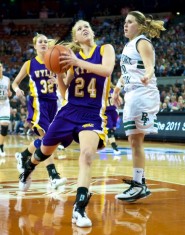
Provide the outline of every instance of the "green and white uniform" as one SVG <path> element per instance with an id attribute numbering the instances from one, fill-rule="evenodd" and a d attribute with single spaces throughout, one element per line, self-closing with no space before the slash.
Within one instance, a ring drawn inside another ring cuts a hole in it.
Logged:
<path id="1" fill-rule="evenodd" d="M 125 131 L 127 136 L 131 134 L 143 133 L 145 134 L 156 133 L 158 132 L 156 114 L 158 113 L 160 104 L 160 98 L 158 89 L 156 85 L 156 80 L 155 73 L 146 87 L 141 81 L 141 78 L 144 77 L 145 71 L 144 65 L 140 55 L 137 49 L 137 43 L 141 40 L 146 40 L 151 43 L 149 39 L 147 39 L 144 35 L 140 35 L 126 44 L 123 50 L 121 58 L 120 63 L 122 74 L 122 78 L 124 81 L 125 98 L 125 103 L 123 113 L 123 119 Z M 155 51 L 154 54 L 154 62 L 155 60 Z"/>
<path id="2" fill-rule="evenodd" d="M 4 76 L 1 78 L 0 79 L 0 122 L 7 122 L 7 124 L 10 120 L 10 105 L 8 95 L 9 82 L 10 82 L 8 77 Z"/>

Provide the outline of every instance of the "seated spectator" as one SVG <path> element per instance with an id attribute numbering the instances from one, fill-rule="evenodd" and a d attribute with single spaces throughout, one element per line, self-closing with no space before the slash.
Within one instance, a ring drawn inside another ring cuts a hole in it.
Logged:
<path id="1" fill-rule="evenodd" d="M 167 108 L 170 112 L 171 109 L 170 104 L 170 97 L 168 96 L 167 95 L 164 99 L 164 103 L 166 103 Z"/>
<path id="2" fill-rule="evenodd" d="M 170 99 L 170 101 L 169 106 L 171 110 L 176 110 L 178 106 L 177 97 L 175 94 L 173 94 Z"/>
<path id="3" fill-rule="evenodd" d="M 10 116 L 10 128 L 12 133 L 15 133 L 16 131 L 17 126 L 19 121 L 21 120 L 20 115 L 15 107 L 14 109 L 12 109 Z"/>
<path id="4" fill-rule="evenodd" d="M 21 115 L 20 119 L 21 120 L 17 121 L 16 128 L 14 134 L 21 134 L 25 135 L 26 133 L 25 128 L 26 116 L 25 115 Z"/>
<path id="5" fill-rule="evenodd" d="M 185 101 L 182 101 L 178 103 L 178 110 L 176 111 L 181 112 L 185 112 Z"/>
<path id="6" fill-rule="evenodd" d="M 170 112 L 170 108 L 166 105 L 168 104 L 164 102 L 163 101 L 162 106 L 159 112 Z"/>

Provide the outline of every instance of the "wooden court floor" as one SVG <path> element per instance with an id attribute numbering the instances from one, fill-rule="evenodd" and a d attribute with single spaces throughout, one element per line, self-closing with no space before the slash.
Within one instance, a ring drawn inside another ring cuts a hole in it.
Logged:
<path id="1" fill-rule="evenodd" d="M 16 168 L 15 152 L 24 150 L 34 137 L 27 136 L 8 136 L 5 145 L 5 150 L 7 154 L 5 158 L 0 157 L 0 235 L 84 235 L 88 234 L 97 235 L 174 235 L 185 235 L 185 145 L 182 143 L 168 143 L 146 142 L 145 146 L 146 158 L 146 168 L 147 184 L 153 194 L 149 197 L 133 203 L 120 202 L 114 199 L 115 195 L 128 187 L 122 183 L 122 178 L 128 178 L 132 176 L 132 167 L 131 152 L 126 141 L 118 141 L 119 148 L 123 154 L 115 157 L 109 145 L 103 150 L 97 153 L 93 165 L 93 177 L 91 187 L 91 191 L 93 195 L 86 211 L 93 224 L 92 228 L 79 228 L 71 224 L 71 217 L 73 204 L 76 192 L 76 180 L 78 172 L 78 161 L 79 149 L 78 145 L 74 143 L 66 150 L 57 150 L 55 154 L 55 162 L 60 175 L 69 178 L 66 186 L 53 192 L 48 186 L 48 176 L 44 163 L 41 163 L 34 172 L 32 184 L 29 191 L 25 193 L 21 193 L 18 188 L 18 178 L 19 174 Z"/>

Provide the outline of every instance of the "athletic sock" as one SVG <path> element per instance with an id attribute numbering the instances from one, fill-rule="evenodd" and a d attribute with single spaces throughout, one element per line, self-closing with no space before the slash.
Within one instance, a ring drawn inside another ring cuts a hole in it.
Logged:
<path id="1" fill-rule="evenodd" d="M 23 160 L 27 160 L 31 155 L 32 157 L 32 153 L 29 152 L 28 148 L 26 149 L 22 152 L 21 153 Z"/>
<path id="2" fill-rule="evenodd" d="M 117 147 L 116 143 L 114 142 L 112 143 L 111 144 L 111 145 L 114 150 L 118 150 Z"/>
<path id="3" fill-rule="evenodd" d="M 2 145 L 4 144 L 0 145 L 0 148 L 3 153 L 4 151 L 4 147 L 3 149 L 4 145 Z"/>
<path id="4" fill-rule="evenodd" d="M 57 171 L 54 164 L 50 164 L 46 166 L 48 173 L 49 177 L 52 179 L 60 179 L 59 173 Z"/>
<path id="5" fill-rule="evenodd" d="M 139 183 L 142 183 L 143 170 L 144 172 L 143 168 L 134 168 L 133 171 L 133 180 Z"/>
<path id="6" fill-rule="evenodd" d="M 80 187 L 77 189 L 77 193 L 75 203 L 78 205 L 76 206 L 82 207 L 86 205 L 88 194 L 88 189 L 85 187 Z"/>

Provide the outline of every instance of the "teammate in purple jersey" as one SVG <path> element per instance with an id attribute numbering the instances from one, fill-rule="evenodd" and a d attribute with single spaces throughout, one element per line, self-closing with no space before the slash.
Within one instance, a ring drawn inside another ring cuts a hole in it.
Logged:
<path id="1" fill-rule="evenodd" d="M 57 109 L 57 92 L 56 94 L 57 86 L 55 81 L 57 76 L 51 72 L 45 67 L 44 60 L 44 55 L 48 48 L 48 40 L 46 36 L 41 34 L 39 34 L 33 38 L 33 42 L 37 55 L 36 57 L 32 59 L 25 62 L 17 76 L 12 84 L 12 87 L 16 93 L 16 96 L 21 97 L 24 95 L 24 91 L 19 88 L 20 83 L 28 74 L 29 78 L 29 92 L 30 90 L 28 105 L 28 116 L 27 120 L 31 125 L 33 130 L 39 137 L 28 146 L 23 152 L 14 154 L 17 160 L 17 168 L 21 174 L 24 170 L 24 164 L 31 156 L 34 152 L 36 148 L 40 147 L 41 143 L 41 139 L 45 134 L 56 113 Z M 60 178 L 59 174 L 56 169 L 52 158 L 48 158 L 45 163 L 49 175 L 50 181 L 50 186 L 55 189 L 62 185 L 66 182 L 66 178 Z"/>
<path id="2" fill-rule="evenodd" d="M 24 190 L 29 188 L 31 181 L 31 174 L 36 165 L 48 158 L 54 151 L 60 142 L 65 147 L 69 146 L 73 140 L 74 140 L 80 144 L 79 169 L 76 198 L 73 209 L 72 222 L 73 223 L 80 227 L 88 227 L 92 226 L 92 222 L 87 216 L 85 210 L 90 198 L 89 188 L 91 180 L 91 171 L 92 161 L 95 156 L 97 149 L 105 147 L 107 134 L 105 111 L 110 87 L 110 77 L 114 68 L 115 60 L 115 53 L 113 47 L 109 44 L 98 46 L 95 44 L 94 37 L 94 33 L 88 22 L 81 20 L 76 23 L 72 29 L 72 42 L 67 45 L 76 52 L 76 56 L 71 50 L 70 54 L 63 53 L 60 57 L 61 60 L 60 64 L 66 64 L 66 68 L 71 66 L 66 75 L 64 74 L 58 74 L 58 84 L 63 96 L 66 92 L 66 103 L 58 112 L 48 130 L 43 140 L 41 147 L 35 151 L 34 155 L 25 165 L 24 171 L 20 177 L 20 189 Z"/>
<path id="3" fill-rule="evenodd" d="M 112 147 L 114 155 L 120 155 L 121 153 L 121 152 L 118 148 L 117 143 L 116 145 L 115 132 L 117 123 L 118 117 L 119 119 L 119 115 L 117 109 L 117 108 L 112 102 L 112 95 L 114 90 L 114 86 L 111 82 L 111 88 L 109 94 L 107 105 L 106 112 L 107 120 L 108 136 L 108 140 Z"/>

